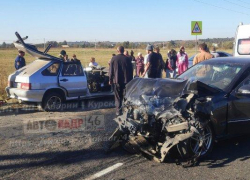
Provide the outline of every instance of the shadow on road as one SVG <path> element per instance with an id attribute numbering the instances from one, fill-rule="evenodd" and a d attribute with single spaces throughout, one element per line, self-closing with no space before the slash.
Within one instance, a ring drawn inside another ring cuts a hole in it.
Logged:
<path id="1" fill-rule="evenodd" d="M 71 151 L 66 151 L 46 152 L 30 154 L 26 153 L 18 154 L 0 155 L 0 159 L 2 163 L 0 163 L 0 170 L 13 169 L 25 168 L 38 167 L 46 165 L 52 165 L 69 164 L 81 162 L 87 162 L 93 160 L 106 159 L 114 157 L 119 157 L 126 156 L 129 154 L 123 150 L 119 147 L 115 148 L 114 151 L 106 155 L 100 146 L 99 148 L 93 148 Z M 239 137 L 228 140 L 222 141 L 216 144 L 211 154 L 200 162 L 199 166 L 206 166 L 209 168 L 217 168 L 227 166 L 229 166 L 231 162 L 236 161 L 234 160 L 245 161 L 250 158 L 250 143 L 249 136 L 244 137 Z M 18 163 L 12 163 L 16 161 Z"/>
<path id="2" fill-rule="evenodd" d="M 82 150 L 70 151 L 66 151 L 60 152 L 62 151 L 50 152 L 44 152 L 40 153 L 28 154 L 22 153 L 24 154 L 3 155 L 0 156 L 1 161 L 6 163 L 1 163 L 0 168 L 0 170 L 12 169 L 27 168 L 42 166 L 46 165 L 65 164 L 76 163 L 84 161 L 89 161 L 95 159 L 98 155 L 98 159 L 111 157 L 117 155 L 116 153 L 106 156 L 102 149 L 98 149 L 93 151 L 92 149 L 84 149 Z M 8 163 L 6 162 L 10 162 L 11 161 L 17 161 L 17 163 Z"/>
<path id="3" fill-rule="evenodd" d="M 242 136 L 220 141 L 217 144 L 216 142 L 212 152 L 208 156 L 203 159 L 201 159 L 201 161 L 199 165 L 203 166 L 207 166 L 209 168 L 217 168 L 222 167 L 229 166 L 231 162 L 236 161 L 234 160 L 244 161 L 248 160 L 250 157 L 250 135 L 244 135 L 246 136 Z"/>

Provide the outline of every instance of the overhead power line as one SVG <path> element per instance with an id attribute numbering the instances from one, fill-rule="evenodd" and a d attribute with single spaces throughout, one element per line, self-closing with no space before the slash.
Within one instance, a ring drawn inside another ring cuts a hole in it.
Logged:
<path id="1" fill-rule="evenodd" d="M 242 7 L 246 9 L 250 9 L 250 8 L 244 6 L 230 1 L 226 0 L 224 0 L 224 1 L 232 4 L 237 6 Z"/>
<path id="2" fill-rule="evenodd" d="M 249 2 L 241 1 L 243 0 L 238 0 L 238 1 L 248 4 L 250 4 Z"/>
<path id="3" fill-rule="evenodd" d="M 233 12 L 245 15 L 249 16 L 249 14 L 238 11 L 237 11 L 223 7 L 211 4 L 197 0 L 194 0 L 194 1 L 205 4 L 211 6 L 222 9 Z"/>

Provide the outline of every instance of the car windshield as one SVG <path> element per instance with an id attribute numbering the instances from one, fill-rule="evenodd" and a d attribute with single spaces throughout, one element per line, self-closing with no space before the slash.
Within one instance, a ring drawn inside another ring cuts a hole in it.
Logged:
<path id="1" fill-rule="evenodd" d="M 202 82 L 210 86 L 221 90 L 225 90 L 231 83 L 236 76 L 240 72 L 244 65 L 237 63 L 229 63 L 221 62 L 209 61 L 205 61 L 203 62 L 198 64 L 189 69 L 185 72 L 176 78 L 181 79 L 188 79 L 192 81 L 196 81 L 197 80 Z"/>

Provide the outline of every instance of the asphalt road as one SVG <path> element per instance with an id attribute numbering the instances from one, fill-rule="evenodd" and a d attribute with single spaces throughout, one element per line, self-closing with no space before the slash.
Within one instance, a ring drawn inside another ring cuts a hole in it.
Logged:
<path id="1" fill-rule="evenodd" d="M 105 154 L 102 149 L 102 144 L 117 126 L 112 120 L 115 116 L 115 111 L 112 105 L 112 99 L 96 99 L 90 107 L 89 102 L 84 103 L 84 108 L 71 109 L 65 112 L 58 112 L 54 113 L 42 112 L 32 108 L 24 110 L 18 106 L 13 108 L 18 109 L 10 112 L 6 110 L 0 113 L 0 175 L 1 179 L 95 179 L 186 179 L 250 179 L 250 136 L 240 137 L 222 141 L 215 144 L 214 148 L 210 156 L 200 162 L 197 166 L 189 168 L 184 168 L 174 163 L 159 163 L 151 161 L 140 155 L 132 155 L 117 146 L 110 154 Z M 66 129 L 58 131 L 45 132 L 45 131 L 37 133 L 27 131 L 25 122 L 28 120 L 33 121 L 44 121 L 53 119 L 58 121 L 61 120 L 82 118 L 88 116 L 97 116 L 104 116 L 104 129 Z M 97 108 L 98 102 L 111 102 Z"/>

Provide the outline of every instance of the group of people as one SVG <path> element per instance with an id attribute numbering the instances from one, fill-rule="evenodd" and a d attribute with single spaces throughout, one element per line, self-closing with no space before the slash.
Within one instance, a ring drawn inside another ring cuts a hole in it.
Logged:
<path id="1" fill-rule="evenodd" d="M 161 78 L 162 76 L 162 69 L 164 69 L 164 63 L 159 47 L 155 47 L 155 51 L 153 45 L 149 44 L 146 49 L 147 54 L 145 58 L 143 58 L 142 53 L 138 53 L 138 57 L 136 59 L 133 55 L 133 50 L 129 56 L 128 51 L 125 51 L 123 46 L 119 46 L 117 49 L 118 54 L 113 56 L 109 63 L 110 64 L 109 73 L 109 84 L 112 85 L 115 97 L 116 107 L 116 114 L 119 115 L 121 114 L 121 109 L 124 92 L 126 84 L 133 79 L 133 73 L 134 69 L 132 61 L 133 62 L 135 62 L 136 66 L 136 75 L 139 76 L 151 78 Z"/>
<path id="2" fill-rule="evenodd" d="M 25 57 L 24 59 L 25 53 L 25 52 L 21 50 L 18 51 L 18 56 L 16 57 L 14 66 L 16 70 L 17 70 L 25 66 L 26 64 Z M 68 58 L 68 55 L 65 50 L 61 50 L 60 55 L 59 53 L 59 58 L 63 60 L 65 62 L 80 62 L 79 58 L 78 60 L 75 54 L 73 54 L 71 59 Z M 95 62 L 95 58 L 93 57 L 91 57 L 89 65 L 90 67 L 97 66 L 98 66 L 98 63 Z"/>
<path id="3" fill-rule="evenodd" d="M 59 58 L 63 60 L 65 62 L 80 62 L 80 59 L 79 61 L 74 53 L 71 59 L 69 59 L 67 54 L 65 50 L 61 50 L 60 55 L 59 53 Z"/>
<path id="4" fill-rule="evenodd" d="M 69 58 L 68 60 L 68 55 L 67 55 L 65 50 L 62 50 L 60 53 L 59 57 L 62 59 L 63 59 L 64 62 L 80 62 L 80 59 L 79 61 L 74 53 L 71 60 Z M 92 57 L 90 59 L 89 67 L 96 67 L 99 65 L 97 64 L 99 63 L 95 62 L 95 58 L 93 57 Z"/>
<path id="5" fill-rule="evenodd" d="M 177 53 L 176 50 L 172 49 L 167 53 L 167 58 L 165 62 L 164 62 L 161 54 L 160 53 L 160 47 L 156 46 L 153 52 L 153 47 L 152 45 L 148 45 L 146 49 L 147 54 L 143 57 L 141 52 L 139 52 L 137 58 L 135 58 L 136 68 L 136 75 L 142 77 L 157 78 L 161 78 L 162 76 L 162 72 L 164 71 L 166 72 L 166 76 L 167 78 L 171 78 L 175 77 L 177 73 L 181 74 L 187 70 L 189 65 L 188 60 L 188 56 L 186 52 L 185 51 L 185 47 L 183 46 L 182 45 Z M 205 43 L 203 43 L 199 45 L 199 49 L 200 53 L 195 56 L 193 61 L 193 65 L 198 63 L 204 60 L 220 56 L 216 52 L 215 47 L 212 52 L 213 54 L 210 53 L 209 49 Z"/>
<path id="6" fill-rule="evenodd" d="M 173 48 L 172 50 L 168 52 L 167 56 L 168 56 L 166 61 L 165 63 L 160 52 L 160 48 L 158 46 L 154 47 L 154 46 L 149 44 L 146 48 L 146 54 L 143 58 L 143 56 L 141 52 L 139 52 L 136 58 L 132 55 L 135 53 L 131 50 L 131 55 L 128 54 L 128 51 L 124 51 L 125 56 L 130 58 L 130 61 L 136 65 L 132 67 L 136 69 L 135 71 L 136 75 L 136 76 L 140 77 L 151 78 L 162 78 L 162 72 L 165 71 L 166 73 L 166 77 L 171 78 L 173 78 L 176 74 L 176 70 L 178 67 L 178 74 L 182 74 L 188 67 L 188 56 L 183 46 L 181 47 L 179 52 L 177 53 Z M 110 63 L 111 59 L 109 62 L 109 66 L 111 64 Z"/>
<path id="7" fill-rule="evenodd" d="M 179 51 L 177 54 L 176 50 L 172 49 L 168 52 L 167 57 L 166 63 L 165 66 L 166 76 L 167 78 L 171 78 L 175 77 L 177 73 L 180 74 L 181 74 L 187 70 L 188 68 L 188 56 L 185 50 L 184 46 L 181 46 Z M 178 73 L 177 71 L 178 68 Z"/>
<path id="8" fill-rule="evenodd" d="M 147 54 L 143 57 L 141 52 L 139 52 L 137 58 L 133 58 L 133 51 L 130 56 L 127 51 L 125 51 L 123 46 L 119 46 L 117 49 L 118 55 L 113 54 L 112 58 L 109 62 L 110 67 L 109 72 L 110 85 L 112 85 L 114 92 L 116 104 L 116 114 L 120 115 L 125 86 L 129 81 L 133 79 L 133 67 L 132 62 L 134 61 L 136 65 L 136 75 L 138 76 L 152 78 L 162 78 L 162 72 L 164 69 L 167 78 L 173 78 L 177 73 L 181 74 L 188 69 L 188 56 L 185 50 L 184 46 L 181 46 L 178 53 L 172 48 L 168 53 L 166 62 L 164 62 L 161 54 L 160 53 L 160 49 L 157 45 L 155 48 L 149 44 L 146 48 L 146 52 Z M 193 65 L 203 61 L 215 57 L 210 53 L 206 43 L 199 44 L 199 49 L 200 53 L 195 56 L 193 61 Z"/>

